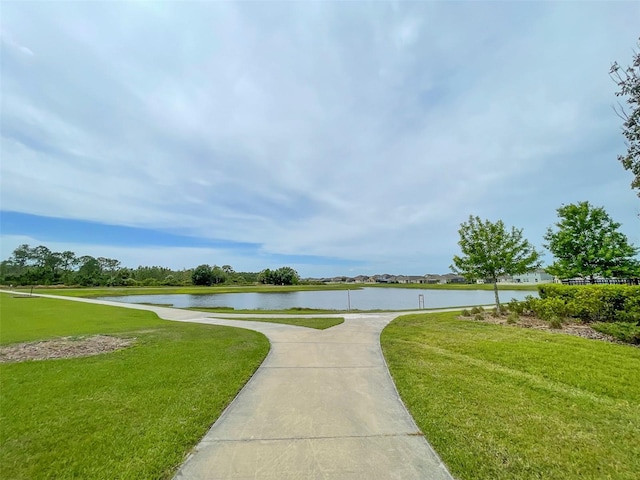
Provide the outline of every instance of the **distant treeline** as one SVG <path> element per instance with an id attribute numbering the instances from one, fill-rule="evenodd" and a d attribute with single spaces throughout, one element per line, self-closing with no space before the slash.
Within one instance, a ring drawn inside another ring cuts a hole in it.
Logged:
<path id="1" fill-rule="evenodd" d="M 273 272 L 288 272 L 286 277 L 275 277 L 269 269 L 258 272 L 235 272 L 231 265 L 215 266 L 201 265 L 193 269 L 173 270 L 169 268 L 157 266 L 140 266 L 136 268 L 122 267 L 120 260 L 102 257 L 78 256 L 73 251 L 55 252 L 44 246 L 31 247 L 25 243 L 14 250 L 11 256 L 0 263 L 0 283 L 6 285 L 56 285 L 79 286 L 176 286 L 223 284 L 235 284 L 242 285 L 258 283 L 298 283 L 298 273 L 288 267 L 283 267 Z M 205 272 L 206 281 L 202 282 L 202 272 Z"/>

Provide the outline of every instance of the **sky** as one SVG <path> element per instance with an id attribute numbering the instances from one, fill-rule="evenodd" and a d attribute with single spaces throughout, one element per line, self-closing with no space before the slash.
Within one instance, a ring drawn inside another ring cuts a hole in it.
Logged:
<path id="1" fill-rule="evenodd" d="M 180 269 L 204 264 L 230 265 L 237 271 L 254 271 L 288 265 L 305 277 L 347 275 L 447 273 L 458 248 L 459 226 L 471 215 L 523 229 L 524 236 L 542 250 L 544 232 L 557 221 L 556 208 L 583 200 L 605 208 L 633 243 L 640 245 L 640 199 L 630 187 L 632 176 L 616 159 L 625 149 L 620 120 L 613 109 L 617 87 L 608 74 L 612 62 L 629 65 L 640 34 L 640 2 L 152 2 L 65 2 L 3 1 L 0 19 L 0 187 L 0 252 L 5 260 L 20 243 L 119 259 L 124 266 L 157 265 Z"/>

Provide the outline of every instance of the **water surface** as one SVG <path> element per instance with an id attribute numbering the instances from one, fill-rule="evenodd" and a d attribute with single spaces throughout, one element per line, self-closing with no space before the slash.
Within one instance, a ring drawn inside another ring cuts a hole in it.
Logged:
<path id="1" fill-rule="evenodd" d="M 236 309 L 286 310 L 292 308 L 332 309 L 341 310 L 355 309 L 364 310 L 404 310 L 421 308 L 419 295 L 423 296 L 424 308 L 435 308 L 458 307 L 477 305 L 486 305 L 494 303 L 494 292 L 487 290 L 429 290 L 398 288 L 365 288 L 355 290 L 328 290 L 314 291 L 233 293 L 207 294 L 134 295 L 113 297 L 101 297 L 101 299 L 129 303 L 139 303 L 170 304 L 178 308 L 195 307 L 230 307 Z M 500 302 L 508 302 L 512 297 L 522 301 L 527 295 L 538 296 L 536 291 L 518 291 L 500 290 Z"/>

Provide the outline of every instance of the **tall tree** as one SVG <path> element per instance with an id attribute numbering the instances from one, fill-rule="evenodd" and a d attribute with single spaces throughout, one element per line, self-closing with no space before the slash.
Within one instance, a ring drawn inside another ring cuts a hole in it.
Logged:
<path id="1" fill-rule="evenodd" d="M 623 134 L 626 140 L 627 146 L 627 153 L 618 157 L 625 169 L 630 170 L 634 176 L 631 185 L 633 189 L 637 189 L 640 198 L 640 37 L 637 44 L 638 50 L 633 53 L 631 66 L 624 68 L 620 67 L 618 63 L 614 62 L 609 73 L 619 88 L 615 96 L 626 97 L 627 108 L 621 106 L 616 111 L 623 121 Z"/>
<path id="2" fill-rule="evenodd" d="M 217 284 L 225 283 L 227 276 L 226 272 L 220 267 L 216 265 L 214 265 L 211 271 L 211 275 L 212 283 Z"/>
<path id="3" fill-rule="evenodd" d="M 212 273 L 212 269 L 209 265 L 203 264 L 195 268 L 192 273 L 192 283 L 195 285 L 199 285 L 210 286 L 213 282 Z"/>
<path id="4" fill-rule="evenodd" d="M 638 275 L 638 261 L 634 258 L 639 250 L 627 241 L 627 237 L 618 230 L 621 224 L 613 221 L 603 207 L 594 207 L 587 202 L 581 202 L 557 208 L 559 220 L 555 225 L 556 229 L 549 227 L 544 237 L 547 243 L 545 247 L 554 255 L 555 261 L 546 271 L 563 279 L 577 277 L 588 278 L 591 283 L 595 283 L 595 277 L 634 276 Z"/>
<path id="5" fill-rule="evenodd" d="M 501 308 L 497 285 L 498 277 L 505 275 L 514 275 L 527 273 L 541 266 L 540 253 L 522 236 L 522 230 L 512 227 L 509 232 L 501 220 L 493 223 L 488 220 L 482 221 L 479 217 L 470 216 L 468 221 L 462 223 L 459 231 L 460 239 L 458 243 L 463 255 L 453 257 L 452 271 L 464 276 L 469 280 L 490 279 L 494 286 L 494 292 L 496 307 L 500 314 Z"/>

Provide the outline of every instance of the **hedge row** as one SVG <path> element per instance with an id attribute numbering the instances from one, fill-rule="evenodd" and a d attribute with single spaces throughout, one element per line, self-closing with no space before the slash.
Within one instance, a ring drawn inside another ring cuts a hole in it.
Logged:
<path id="1" fill-rule="evenodd" d="M 640 323 L 640 286 L 618 285 L 595 285 L 575 286 L 552 284 L 545 284 L 538 287 L 540 300 L 531 305 L 536 310 L 549 310 L 545 316 L 552 315 L 562 318 L 570 317 L 577 318 L 585 322 L 625 322 Z"/>

